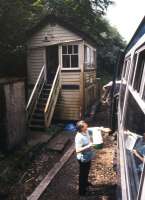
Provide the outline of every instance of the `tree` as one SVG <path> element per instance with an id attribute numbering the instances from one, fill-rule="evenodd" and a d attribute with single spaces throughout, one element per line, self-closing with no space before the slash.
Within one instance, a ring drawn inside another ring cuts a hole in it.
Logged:
<path id="1" fill-rule="evenodd" d="M 41 4 L 38 3 L 38 1 L 30 0 L 1 0 L 0 5 L 0 25 L 1 29 L 0 34 L 0 72 L 2 73 L 3 69 L 7 73 L 11 73 L 14 68 L 16 68 L 12 66 L 20 65 L 24 63 L 25 39 L 25 33 L 28 28 L 32 26 L 32 22 L 38 17 L 35 16 L 38 16 L 42 9 Z"/>
<path id="2" fill-rule="evenodd" d="M 1 0 L 0 9 L 0 27 L 2 27 L 0 34 L 0 69 L 4 68 L 7 74 L 8 72 L 12 73 L 10 69 L 18 70 L 18 73 L 24 69 L 25 60 L 26 41 L 27 39 L 26 34 L 26 30 L 31 29 L 37 22 L 41 20 L 44 15 L 52 14 L 62 18 L 66 21 L 74 26 L 90 35 L 96 41 L 96 45 L 98 49 L 98 62 L 100 71 L 105 70 L 112 74 L 112 70 L 116 62 L 117 54 L 119 48 L 124 48 L 125 44 L 123 40 L 117 30 L 110 26 L 109 22 L 103 18 L 107 10 L 108 6 L 113 3 L 111 0 L 6 0 Z"/>

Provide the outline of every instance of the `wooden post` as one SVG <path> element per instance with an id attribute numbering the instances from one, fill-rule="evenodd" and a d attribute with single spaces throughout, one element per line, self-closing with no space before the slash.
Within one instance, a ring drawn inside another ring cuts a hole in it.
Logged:
<path id="1" fill-rule="evenodd" d="M 27 196 L 27 200 L 38 200 L 43 193 L 51 182 L 52 180 L 59 171 L 70 157 L 74 152 L 75 148 L 74 149 L 74 144 L 72 144 L 70 148 L 68 150 L 63 156 L 60 160 L 60 161 L 55 164 L 54 166 L 48 173 L 45 177 L 36 188 L 32 194 L 28 197 Z"/>

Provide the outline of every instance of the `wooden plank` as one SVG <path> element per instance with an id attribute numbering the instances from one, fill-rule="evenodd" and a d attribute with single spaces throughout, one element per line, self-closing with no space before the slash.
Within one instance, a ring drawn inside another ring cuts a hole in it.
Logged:
<path id="1" fill-rule="evenodd" d="M 58 100 L 61 102 L 61 101 L 65 102 L 69 102 L 68 103 L 72 101 L 72 97 L 68 96 L 67 98 L 65 97 L 66 98 L 62 97 Z M 74 103 L 79 103 L 80 102 L 80 98 L 79 97 L 77 98 L 73 98 Z"/>
<path id="2" fill-rule="evenodd" d="M 73 80 L 77 79 L 80 79 L 80 75 L 74 74 L 71 75 L 71 74 L 67 76 L 64 76 L 63 74 L 62 79 L 75 79 Z"/>
<path id="3" fill-rule="evenodd" d="M 76 90 L 63 90 L 62 88 L 61 94 L 62 96 L 66 95 L 70 96 L 69 95 L 74 98 L 77 94 L 79 96 L 80 95 L 80 91 Z"/>
<path id="4" fill-rule="evenodd" d="M 55 151 L 63 151 L 64 148 L 70 140 L 66 135 L 60 134 L 58 135 L 51 140 L 48 144 L 48 148 Z"/>
<path id="5" fill-rule="evenodd" d="M 57 104 L 57 106 L 64 106 L 69 108 L 72 107 L 70 108 L 75 108 L 80 106 L 80 102 L 74 102 L 76 103 L 73 102 L 72 104 L 70 100 L 70 102 L 64 101 L 60 101 L 62 102 L 58 101 Z"/>
<path id="6" fill-rule="evenodd" d="M 71 102 L 65 103 L 67 102 L 58 102 L 56 106 L 59 107 L 63 107 L 61 106 L 66 107 L 66 109 L 71 107 L 72 108 L 79 108 L 80 106 L 80 102 L 73 104 L 75 103 L 71 104 Z"/>
<path id="7" fill-rule="evenodd" d="M 79 85 L 80 83 L 80 79 L 75 78 L 77 79 L 73 79 L 69 78 L 71 79 L 67 78 L 69 79 L 62 79 L 62 83 L 64 84 L 68 84 L 69 82 L 69 85 L 74 85 L 75 84 Z"/>
<path id="8" fill-rule="evenodd" d="M 31 84 L 35 84 L 36 81 L 43 65 L 44 65 L 44 61 L 43 57 L 44 51 L 46 49 L 42 48 L 38 48 L 40 49 L 34 49 L 27 52 L 27 62 L 28 78 L 28 82 Z"/>
<path id="9" fill-rule="evenodd" d="M 27 196 L 27 200 L 38 200 L 43 193 L 49 185 L 55 176 L 63 166 L 70 157 L 74 152 L 75 148 L 74 149 L 74 144 L 72 144 L 70 148 L 68 150 L 63 156 L 60 160 L 60 161 L 56 163 L 52 169 L 50 170 L 46 176 L 40 183 L 36 188 L 32 194 L 28 197 Z"/>
<path id="10" fill-rule="evenodd" d="M 77 112 L 76 114 L 75 112 L 71 113 L 62 113 L 58 112 L 57 115 L 57 116 L 62 118 L 63 120 L 63 116 L 67 121 L 67 118 L 74 120 L 72 119 L 78 119 L 79 117 L 79 113 Z"/>

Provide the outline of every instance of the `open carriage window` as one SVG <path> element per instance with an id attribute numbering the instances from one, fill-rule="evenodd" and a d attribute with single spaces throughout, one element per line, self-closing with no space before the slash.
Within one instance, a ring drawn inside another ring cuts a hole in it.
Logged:
<path id="1" fill-rule="evenodd" d="M 78 68 L 79 66 L 78 51 L 78 45 L 63 45 L 62 48 L 62 64 L 63 68 Z"/>
<path id="2" fill-rule="evenodd" d="M 138 55 L 136 53 L 133 58 L 132 66 L 131 70 L 130 81 L 129 79 L 129 84 L 132 85 L 134 76 L 134 73 L 137 61 Z"/>
<path id="3" fill-rule="evenodd" d="M 131 61 L 130 57 L 128 58 L 127 59 L 124 64 L 123 75 L 123 77 L 127 82 L 129 73 Z"/>
<path id="4" fill-rule="evenodd" d="M 129 93 L 126 106 L 126 110 L 124 118 L 124 126 L 123 124 L 124 130 L 124 138 L 126 161 L 127 174 L 129 182 L 130 190 L 132 191 L 132 195 L 133 199 L 136 199 L 139 189 L 140 182 L 141 180 L 141 176 L 143 172 L 145 155 L 145 115 L 136 101 L 130 92 Z"/>
<path id="5" fill-rule="evenodd" d="M 142 97 L 145 102 L 145 83 L 144 83 L 143 96 Z"/>
<path id="6" fill-rule="evenodd" d="M 144 79 L 145 73 L 145 50 L 139 54 L 139 56 L 137 66 L 134 80 L 134 84 L 133 87 L 134 85 L 134 90 L 135 90 L 139 93 L 142 98 L 143 94 L 144 86 L 144 81 L 145 77 Z"/>

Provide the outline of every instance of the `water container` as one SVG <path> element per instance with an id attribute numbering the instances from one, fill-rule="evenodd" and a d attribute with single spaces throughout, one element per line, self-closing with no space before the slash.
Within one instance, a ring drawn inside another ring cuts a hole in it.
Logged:
<path id="1" fill-rule="evenodd" d="M 68 123 L 65 127 L 64 130 L 69 132 L 72 133 L 76 132 L 77 130 L 76 126 L 72 123 Z"/>
<path id="2" fill-rule="evenodd" d="M 93 140 L 94 148 L 99 149 L 101 149 L 103 146 L 103 138 L 101 132 L 101 128 L 99 127 L 90 127 L 89 126 L 88 131 L 91 131 L 92 132 L 92 136 Z"/>

